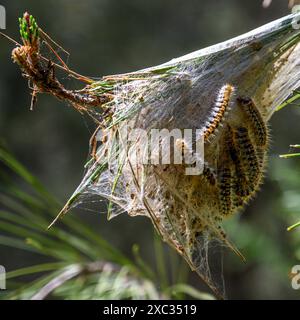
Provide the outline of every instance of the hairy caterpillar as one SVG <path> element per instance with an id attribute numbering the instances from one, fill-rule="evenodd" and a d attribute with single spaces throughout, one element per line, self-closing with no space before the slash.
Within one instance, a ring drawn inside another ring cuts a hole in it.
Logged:
<path id="1" fill-rule="evenodd" d="M 234 88 L 233 86 L 229 84 L 225 84 L 220 90 L 217 97 L 214 108 L 213 109 L 208 121 L 206 122 L 205 129 L 203 133 L 204 137 L 204 141 L 207 141 L 210 136 L 214 133 L 223 119 L 225 115 L 226 112 L 229 108 L 230 101 L 234 92 Z"/>
<path id="2" fill-rule="evenodd" d="M 259 177 L 261 169 L 260 166 L 260 162 L 257 156 L 256 151 L 249 137 L 247 128 L 242 127 L 238 127 L 234 132 L 235 144 L 238 148 L 244 172 L 248 179 L 250 189 L 254 189 Z"/>
<path id="3" fill-rule="evenodd" d="M 187 163 L 189 164 L 195 162 L 194 156 L 192 148 L 184 139 L 180 138 L 175 140 L 175 145 L 181 153 L 181 160 L 183 160 Z M 178 163 L 175 160 L 174 158 L 174 163 Z"/>
<path id="4" fill-rule="evenodd" d="M 218 173 L 219 193 L 219 209 L 221 214 L 223 215 L 227 215 L 231 213 L 232 207 L 231 191 L 232 187 L 232 179 L 231 172 L 229 168 L 221 168 Z"/>
<path id="5" fill-rule="evenodd" d="M 241 197 L 247 197 L 249 194 L 249 188 L 247 182 L 246 176 L 244 171 L 238 151 L 239 147 L 235 145 L 233 133 L 232 129 L 229 125 L 228 127 L 227 138 L 226 143 L 227 141 L 227 146 L 230 158 L 234 166 L 234 177 L 232 182 L 233 190 L 236 196 Z M 238 207 L 242 201 L 238 201 Z"/>
<path id="6" fill-rule="evenodd" d="M 214 170 L 209 167 L 205 164 L 203 169 L 203 173 L 202 173 L 205 178 L 209 183 L 210 185 L 214 186 L 216 183 L 216 179 L 215 175 Z"/>
<path id="7" fill-rule="evenodd" d="M 253 132 L 253 137 L 257 146 L 265 146 L 267 143 L 268 134 L 267 133 L 267 128 L 261 115 L 259 111 L 251 98 L 247 98 L 239 97 L 237 99 L 238 102 L 245 112 L 247 116 L 250 121 L 250 125 Z"/>

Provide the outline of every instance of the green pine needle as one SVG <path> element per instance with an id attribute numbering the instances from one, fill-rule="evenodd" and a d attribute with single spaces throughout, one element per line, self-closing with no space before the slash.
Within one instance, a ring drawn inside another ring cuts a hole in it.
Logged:
<path id="1" fill-rule="evenodd" d="M 285 154 L 278 156 L 281 158 L 286 158 L 284 159 L 295 157 L 300 156 L 300 153 L 294 153 L 292 154 Z"/>
<path id="2" fill-rule="evenodd" d="M 300 221 L 292 225 L 287 228 L 287 231 L 290 231 L 300 226 Z"/>
<path id="3" fill-rule="evenodd" d="M 35 19 L 32 15 L 29 15 L 26 11 L 21 19 L 20 17 L 19 20 L 20 34 L 23 41 L 24 45 L 36 45 L 38 40 L 39 34 L 38 29 L 39 29 Z"/>

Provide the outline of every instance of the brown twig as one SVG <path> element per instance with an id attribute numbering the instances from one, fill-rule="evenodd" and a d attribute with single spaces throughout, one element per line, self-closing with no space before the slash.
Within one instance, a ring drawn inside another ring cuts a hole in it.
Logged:
<path id="1" fill-rule="evenodd" d="M 112 100 L 113 96 L 111 94 L 105 93 L 99 96 L 66 89 L 58 80 L 55 76 L 55 65 L 51 60 L 47 60 L 48 63 L 46 67 L 41 61 L 40 55 L 36 51 L 35 49 L 29 46 L 19 46 L 12 51 L 12 59 L 21 67 L 24 76 L 31 80 L 34 85 L 34 92 L 33 97 L 35 97 L 37 93 L 48 93 L 53 95 L 59 99 L 69 101 L 78 111 L 85 111 L 87 108 L 92 107 L 100 106 Z"/>
<path id="2" fill-rule="evenodd" d="M 20 17 L 20 31 L 23 45 L 3 33 L 0 34 L 8 40 L 18 46 L 12 50 L 12 58 L 20 67 L 25 77 L 33 84 L 31 106 L 31 110 L 36 101 L 38 93 L 49 93 L 61 100 L 69 101 L 80 112 L 85 111 L 90 114 L 90 108 L 95 107 L 100 107 L 113 99 L 113 95 L 109 93 L 104 93 L 100 95 L 93 94 L 88 91 L 69 90 L 64 87 L 55 76 L 55 67 L 58 67 L 79 80 L 91 85 L 94 81 L 71 70 L 52 47 L 50 42 L 68 54 L 70 54 L 47 35 L 42 29 L 38 27 L 34 18 L 26 11 L 21 19 Z M 51 60 L 40 55 L 40 44 L 41 38 L 48 48 L 56 57 L 61 65 L 53 63 Z"/>

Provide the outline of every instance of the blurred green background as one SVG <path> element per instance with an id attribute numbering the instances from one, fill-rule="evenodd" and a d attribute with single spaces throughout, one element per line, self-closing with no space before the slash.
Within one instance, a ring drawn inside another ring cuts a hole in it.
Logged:
<path id="1" fill-rule="evenodd" d="M 27 10 L 36 17 L 38 23 L 47 33 L 72 54 L 67 61 L 70 68 L 84 75 L 99 77 L 103 75 L 127 72 L 162 63 L 172 58 L 236 36 L 289 13 L 288 4 L 285 0 L 275 0 L 268 9 L 263 9 L 261 0 L 226 0 L 222 1 L 214 0 L 154 0 L 150 1 L 132 0 L 86 0 L 36 1 L 32 0 L 12 1 L 1 0 L 0 4 L 5 6 L 7 14 L 7 34 L 19 40 L 17 19 Z M 224 274 L 227 296 L 231 299 L 296 299 L 300 297 L 300 292 L 292 289 L 289 273 L 293 265 L 300 264 L 300 228 L 288 233 L 285 228 L 300 219 L 300 159 L 279 159 L 278 155 L 289 151 L 289 144 L 300 143 L 300 132 L 298 126 L 300 119 L 300 106 L 288 106 L 271 119 L 272 137 L 269 166 L 265 183 L 255 200 L 251 202 L 242 216 L 232 219 L 228 224 L 229 235 L 247 258 L 246 265 L 225 249 Z M 10 53 L 13 46 L 4 39 L 0 39 L 0 140 L 31 172 L 41 180 L 45 187 L 63 203 L 78 185 L 83 174 L 83 167 L 87 158 L 89 137 L 94 128 L 91 122 L 65 104 L 45 95 L 39 95 L 35 111 L 29 111 L 30 91 L 17 66 L 11 62 Z M 130 218 L 124 213 L 108 223 L 105 214 L 75 209 L 71 214 L 80 216 L 94 229 L 126 255 L 132 256 L 132 245 L 139 244 L 142 257 L 153 266 L 153 230 L 151 222 L 142 217 Z M 29 266 L 44 260 L 40 257 L 20 250 L 0 246 L 0 263 L 8 270 Z M 204 291 L 209 289 L 191 272 L 187 282 Z M 74 80 L 65 77 L 64 82 L 70 89 L 78 85 Z M 169 249 L 163 248 L 166 255 Z"/>

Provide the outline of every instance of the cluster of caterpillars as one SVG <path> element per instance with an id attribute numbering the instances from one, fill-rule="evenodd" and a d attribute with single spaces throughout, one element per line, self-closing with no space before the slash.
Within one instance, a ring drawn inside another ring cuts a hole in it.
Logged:
<path id="1" fill-rule="evenodd" d="M 209 145 L 218 137 L 218 146 L 214 145 L 217 150 L 213 159 L 206 159 L 202 175 L 207 182 L 218 196 L 218 216 L 228 216 L 246 204 L 253 196 L 260 186 L 263 176 L 266 159 L 266 154 L 268 142 L 268 128 L 260 112 L 251 98 L 246 97 L 236 96 L 234 87 L 229 84 L 225 84 L 219 91 L 213 107 L 202 131 L 205 144 Z M 182 148 L 186 151 L 190 150 L 182 140 Z M 235 117 L 231 117 L 231 112 L 235 114 Z"/>
<path id="2" fill-rule="evenodd" d="M 222 216 L 227 216 L 234 212 L 245 204 L 254 195 L 262 181 L 265 164 L 265 157 L 268 141 L 268 128 L 261 114 L 251 98 L 245 97 L 235 97 L 233 86 L 226 84 L 221 88 L 211 115 L 204 130 L 204 141 L 208 144 L 211 137 L 222 123 L 223 129 L 219 156 L 217 160 L 217 167 L 212 166 L 205 169 L 203 173 L 204 177 L 211 183 L 211 175 L 215 174 L 218 195 L 219 211 Z M 227 120 L 225 116 L 229 114 L 231 104 L 240 110 L 234 110 L 241 113 L 241 117 L 240 122 Z"/>

